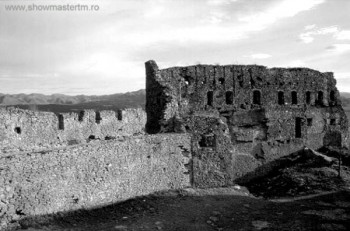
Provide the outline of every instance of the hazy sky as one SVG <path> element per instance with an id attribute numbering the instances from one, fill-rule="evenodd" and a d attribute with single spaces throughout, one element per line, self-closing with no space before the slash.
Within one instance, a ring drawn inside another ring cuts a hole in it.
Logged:
<path id="1" fill-rule="evenodd" d="M 180 65 L 207 64 L 258 64 L 270 67 L 290 67 L 299 66 L 334 72 L 340 91 L 350 91 L 350 0 L 92 0 L 49 1 L 33 0 L 0 0 L 0 93 L 42 93 L 46 94 L 59 93 L 72 95 L 81 94 L 107 94 L 137 90 L 145 87 L 145 77 L 144 62 L 151 59 L 155 60 L 161 68 Z M 67 3 L 74 4 L 98 5 L 99 11 L 13 11 L 5 10 L 5 5 L 62 5 Z"/>

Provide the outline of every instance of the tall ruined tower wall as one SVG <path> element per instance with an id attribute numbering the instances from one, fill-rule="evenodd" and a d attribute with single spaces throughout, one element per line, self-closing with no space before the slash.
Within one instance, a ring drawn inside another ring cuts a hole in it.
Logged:
<path id="1" fill-rule="evenodd" d="M 253 65 L 248 66 L 236 65 L 219 66 L 207 65 L 201 65 L 185 67 L 177 67 L 160 70 L 154 61 L 148 61 L 146 65 L 147 74 L 146 109 L 148 116 L 146 130 L 151 133 L 164 132 L 186 132 L 192 134 L 192 143 L 194 178 L 194 184 L 199 187 L 218 186 L 228 185 L 252 173 L 259 167 L 275 159 L 299 150 L 305 146 L 316 149 L 324 145 L 347 146 L 348 132 L 348 122 L 340 101 L 335 79 L 332 73 L 323 73 L 305 68 L 269 68 Z"/>

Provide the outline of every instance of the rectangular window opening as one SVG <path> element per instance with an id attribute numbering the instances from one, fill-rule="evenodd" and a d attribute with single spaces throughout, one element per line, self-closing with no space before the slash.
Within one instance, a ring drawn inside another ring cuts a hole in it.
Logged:
<path id="1" fill-rule="evenodd" d="M 261 105 L 261 92 L 258 90 L 254 90 L 253 93 L 253 104 L 260 105 Z"/>
<path id="2" fill-rule="evenodd" d="M 79 113 L 78 120 L 80 122 L 82 122 L 84 118 L 85 112 L 84 111 L 80 111 Z"/>
<path id="3" fill-rule="evenodd" d="M 296 119 L 295 117 L 295 138 L 302 138 L 302 118 L 297 117 Z"/>
<path id="4" fill-rule="evenodd" d="M 225 97 L 226 95 L 226 104 L 228 105 L 232 105 L 233 103 L 233 92 L 231 91 L 227 91 Z"/>
<path id="5" fill-rule="evenodd" d="M 292 97 L 292 104 L 294 105 L 298 104 L 297 92 L 296 91 L 292 91 L 291 95 Z"/>
<path id="6" fill-rule="evenodd" d="M 208 93 L 207 91 L 207 105 L 212 106 L 213 106 L 213 91 L 209 91 Z"/>
<path id="7" fill-rule="evenodd" d="M 280 91 L 279 93 L 278 91 L 278 104 L 280 105 L 284 105 L 285 104 L 284 99 L 284 92 Z"/>
<path id="8" fill-rule="evenodd" d="M 311 118 L 307 118 L 307 126 L 312 126 L 313 122 L 313 119 Z"/>
<path id="9" fill-rule="evenodd" d="M 62 114 L 59 114 L 58 117 L 58 121 L 59 125 L 58 123 L 58 129 L 60 130 L 64 130 L 64 118 Z"/>
<path id="10" fill-rule="evenodd" d="M 312 92 L 308 91 L 306 93 L 306 104 L 310 104 L 311 102 L 311 93 Z"/>
<path id="11" fill-rule="evenodd" d="M 15 129 L 14 129 L 17 134 L 21 134 L 21 127 L 15 127 Z"/>
<path id="12" fill-rule="evenodd" d="M 336 119 L 330 119 L 330 125 L 336 125 Z"/>
<path id="13" fill-rule="evenodd" d="M 323 93 L 324 92 L 320 91 L 318 93 L 317 101 L 317 105 L 322 106 L 323 106 L 323 97 L 324 99 Z"/>
<path id="14" fill-rule="evenodd" d="M 118 110 L 117 113 L 117 119 L 120 121 L 122 121 L 123 117 L 122 112 L 122 110 Z"/>
<path id="15" fill-rule="evenodd" d="M 100 113 L 101 112 L 96 111 L 95 114 L 95 121 L 97 124 L 101 124 L 100 123 L 102 119 Z"/>
<path id="16" fill-rule="evenodd" d="M 202 147 L 215 147 L 215 135 L 212 134 L 202 135 L 200 142 L 199 140 L 199 146 Z"/>

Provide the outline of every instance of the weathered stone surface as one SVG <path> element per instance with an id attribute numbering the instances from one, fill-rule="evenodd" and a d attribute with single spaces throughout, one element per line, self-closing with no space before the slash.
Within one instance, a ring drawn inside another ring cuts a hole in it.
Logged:
<path id="1" fill-rule="evenodd" d="M 212 65 L 202 65 L 183 67 L 176 67 L 160 70 L 154 61 L 150 61 L 146 63 L 147 84 L 146 95 L 147 99 L 146 110 L 148 116 L 146 130 L 151 133 L 166 132 L 187 132 L 192 134 L 192 142 L 194 178 L 194 185 L 200 187 L 214 187 L 234 184 L 234 181 L 273 160 L 300 150 L 306 146 L 315 149 L 325 146 L 348 146 L 348 122 L 340 101 L 339 93 L 332 73 L 324 73 L 305 68 L 267 68 L 263 66 L 251 65 L 228 65 L 224 66 Z"/>
<path id="2" fill-rule="evenodd" d="M 102 140 L 114 139 L 118 137 L 127 136 L 144 133 L 144 128 L 146 121 L 146 113 L 141 109 L 126 109 L 117 113 L 113 111 L 104 111 L 96 112 L 92 110 L 86 110 L 79 113 L 63 113 L 59 116 L 49 112 L 37 112 L 12 108 L 0 108 L 0 129 L 2 132 L 0 136 L 0 156 L 13 151 L 18 151 L 44 149 L 53 149 L 51 148 L 75 144 L 84 143 L 93 139 L 98 139 Z M 60 116 L 63 121 L 58 121 Z"/>
<path id="3" fill-rule="evenodd" d="M 92 208 L 97 206 L 106 205 L 137 196 L 149 194 L 156 191 L 189 187 L 191 183 L 191 170 L 188 166 L 191 161 L 190 146 L 190 137 L 186 134 L 139 136 L 127 138 L 123 141 L 102 141 L 97 145 L 93 143 L 54 151 L 29 153 L 25 154 L 13 154 L 0 158 L 0 220 L 15 220 L 25 216 L 39 215 L 85 208 Z"/>

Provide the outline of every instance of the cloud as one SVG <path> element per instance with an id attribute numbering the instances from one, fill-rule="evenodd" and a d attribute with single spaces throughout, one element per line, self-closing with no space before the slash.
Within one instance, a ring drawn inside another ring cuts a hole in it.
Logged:
<path id="1" fill-rule="evenodd" d="M 305 43 L 312 43 L 314 40 L 314 36 L 313 38 L 312 34 L 308 33 L 303 33 L 299 35 L 299 38 Z"/>
<path id="2" fill-rule="evenodd" d="M 337 72 L 336 74 L 335 72 L 335 77 L 338 79 L 349 79 L 350 81 L 350 72 Z"/>
<path id="3" fill-rule="evenodd" d="M 350 92 L 350 87 L 349 89 L 350 83 L 350 75 L 348 75 L 348 78 L 338 78 L 338 74 L 336 73 L 335 72 L 335 77 L 337 80 L 337 87 L 340 92 Z"/>
<path id="4" fill-rule="evenodd" d="M 339 32 L 339 30 L 337 26 L 323 27 L 325 28 L 316 29 L 318 28 L 314 25 L 310 26 L 306 26 L 305 29 L 308 32 L 301 33 L 299 36 L 300 39 L 305 43 L 310 43 L 314 41 L 316 39 L 313 37 L 320 35 L 325 35 L 329 34 L 334 35 L 334 34 Z"/>
<path id="5" fill-rule="evenodd" d="M 308 25 L 303 28 L 306 30 L 310 30 L 315 28 L 317 26 L 314 24 L 310 25 Z"/>
<path id="6" fill-rule="evenodd" d="M 258 29 L 263 29 L 268 25 L 277 21 L 280 19 L 293 17 L 297 15 L 297 14 L 301 12 L 310 10 L 316 6 L 325 2 L 325 0 L 284 0 L 282 1 L 278 1 L 278 3 L 271 7 L 259 13 L 246 16 L 240 17 L 240 21 L 249 23 L 253 25 Z"/>
<path id="7" fill-rule="evenodd" d="M 207 6 L 200 4 L 200 1 L 193 2 L 189 5 L 182 1 L 177 4 L 173 2 L 162 1 L 148 14 L 152 15 L 145 18 L 148 24 L 136 31 L 130 31 L 124 39 L 126 43 L 131 43 L 137 46 L 144 47 L 164 43 L 186 44 L 197 43 L 206 43 L 217 44 L 231 42 L 234 40 L 241 40 L 249 37 L 250 33 L 263 30 L 278 22 L 281 19 L 293 17 L 299 13 L 313 9 L 317 5 L 321 4 L 326 0 L 293 0 L 273 1 L 260 7 L 259 10 L 254 9 L 228 7 L 230 4 L 237 1 L 227 0 L 207 0 Z M 118 39 L 122 39 L 123 35 L 117 34 Z M 193 5 L 197 6 L 199 10 L 194 10 Z M 209 6 L 226 6 L 224 7 L 216 7 L 212 8 Z M 150 27 L 149 25 L 158 25 L 155 27 Z M 145 12 L 149 6 L 145 6 Z M 139 17 L 135 15 L 135 21 Z"/>
<path id="8" fill-rule="evenodd" d="M 335 35 L 336 39 L 341 40 L 350 40 L 350 30 L 342 30 L 344 31 L 340 31 Z"/>
<path id="9" fill-rule="evenodd" d="M 204 22 L 206 22 L 206 21 L 212 24 L 217 24 L 223 22 L 225 20 L 229 19 L 228 15 L 221 11 L 215 10 L 213 11 L 211 11 L 210 14 L 209 18 L 205 19 Z"/>
<path id="10" fill-rule="evenodd" d="M 233 2 L 235 2 L 238 0 L 208 0 L 207 3 L 208 5 L 213 6 L 218 6 L 227 5 Z"/>
<path id="11" fill-rule="evenodd" d="M 326 49 L 331 52 L 333 52 L 339 54 L 344 53 L 350 51 L 350 44 L 334 44 L 332 45 L 327 47 Z"/>
<path id="12" fill-rule="evenodd" d="M 11 85 L 13 90 L 21 86 L 27 86 L 25 82 L 32 82 L 33 89 L 45 89 L 52 85 L 65 89 L 81 87 L 87 91 L 98 93 L 133 90 L 137 81 L 143 88 L 144 78 L 144 70 L 143 61 L 152 58 L 160 62 L 168 62 L 171 67 L 180 60 L 191 63 L 202 56 L 203 62 L 227 62 L 248 53 L 250 59 L 259 59 L 263 62 L 275 62 L 270 54 L 264 54 L 266 47 L 274 47 L 282 46 L 290 51 L 288 41 L 267 41 L 262 38 L 258 43 L 251 33 L 259 31 L 259 37 L 270 36 L 271 31 L 266 29 L 275 30 L 274 26 L 281 24 L 282 20 L 289 19 L 283 32 L 293 29 L 290 25 L 297 23 L 299 19 L 293 17 L 302 12 L 311 11 L 326 0 L 252 0 L 248 1 L 238 0 L 179 0 L 175 1 L 165 0 L 106 0 L 99 1 L 100 11 L 93 13 L 71 13 L 51 12 L 31 14 L 0 12 L 0 54 L 0 69 L 8 71 L 6 76 L 16 78 L 19 82 Z M 347 33 L 339 33 L 339 39 L 348 37 Z M 316 25 L 309 25 L 306 29 L 310 31 L 315 29 Z M 27 74 L 26 80 L 19 79 L 23 73 Z M 0 89 L 7 89 L 7 84 L 0 84 Z M 278 40 L 280 35 L 271 35 Z M 257 51 L 256 55 L 246 52 Z"/>
<path id="13" fill-rule="evenodd" d="M 308 25 L 310 26 L 305 26 L 305 28 L 306 32 L 300 34 L 299 37 L 304 43 L 310 43 L 314 41 L 316 36 L 325 35 L 332 35 L 335 39 L 340 40 L 350 40 L 350 30 L 343 30 L 338 26 L 331 26 L 322 28 L 318 28 L 314 25 Z"/>
<path id="14" fill-rule="evenodd" d="M 260 53 L 255 53 L 257 54 L 248 55 L 250 56 L 246 56 L 244 57 L 249 57 L 253 59 L 266 59 L 272 57 L 270 54 Z"/>

